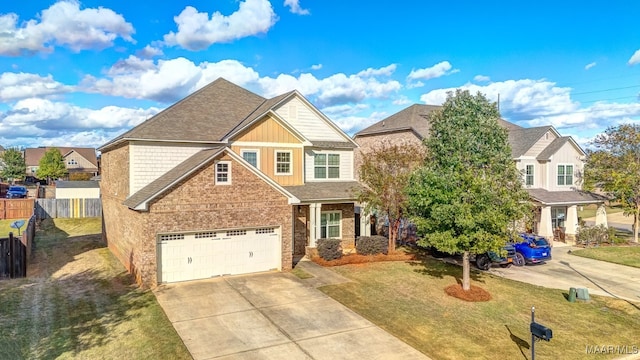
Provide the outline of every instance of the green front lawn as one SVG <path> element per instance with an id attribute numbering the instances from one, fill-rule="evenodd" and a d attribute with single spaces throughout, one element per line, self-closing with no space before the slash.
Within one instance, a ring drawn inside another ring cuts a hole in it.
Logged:
<path id="1" fill-rule="evenodd" d="M 23 232 L 22 231 L 26 230 L 27 225 L 26 224 L 27 219 L 3 219 L 5 220 L 0 220 L 0 238 L 6 238 L 8 237 L 10 232 L 13 232 L 16 237 L 18 234 L 18 229 L 12 228 L 11 229 L 10 224 L 18 220 L 25 220 L 25 224 L 20 230 L 21 234 Z"/>
<path id="2" fill-rule="evenodd" d="M 60 219 L 44 221 L 36 236 L 36 248 L 33 260 L 30 264 L 27 279 L 0 280 L 0 358 L 24 359 L 191 359 L 190 355 L 156 300 L 152 292 L 138 288 L 131 277 L 105 246 L 101 239 L 101 220 L 97 218 L 87 219 Z"/>
<path id="3" fill-rule="evenodd" d="M 594 204 L 589 204 L 591 205 L 586 205 L 578 208 L 578 217 L 582 219 L 591 218 L 595 217 L 598 205 Z M 610 206 L 606 206 L 606 210 L 607 214 L 611 214 L 621 212 L 624 210 L 618 205 L 612 205 Z M 582 210 L 579 209 L 582 208 Z"/>
<path id="4" fill-rule="evenodd" d="M 605 344 L 638 345 L 638 334 L 640 330 L 640 305 L 605 297 L 592 296 L 590 302 L 569 303 L 565 298 L 567 292 L 539 287 L 497 277 L 484 273 L 474 273 L 472 283 L 489 291 L 494 299 L 487 302 L 470 303 L 445 295 L 444 288 L 455 283 L 463 269 L 428 258 L 422 262 L 385 262 L 334 267 L 333 270 L 355 282 L 321 287 L 322 291 L 430 357 L 434 359 L 530 359 L 530 334 L 531 306 L 535 306 L 536 320 L 554 330 L 551 342 L 536 342 L 536 354 L 542 359 L 576 359 L 587 358 L 586 347 Z M 602 359 L 615 357 L 615 355 L 599 355 Z"/>
<path id="5" fill-rule="evenodd" d="M 640 246 L 610 246 L 605 247 L 587 248 L 572 251 L 572 254 L 575 255 L 598 260 L 640 268 Z"/>

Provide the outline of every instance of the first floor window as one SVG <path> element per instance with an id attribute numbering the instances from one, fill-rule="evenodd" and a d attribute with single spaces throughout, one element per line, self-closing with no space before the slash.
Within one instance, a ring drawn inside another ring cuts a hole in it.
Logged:
<path id="1" fill-rule="evenodd" d="M 564 207 L 551 207 L 551 212 L 552 228 L 555 229 L 559 227 L 562 228 L 565 226 L 566 214 L 566 208 Z"/>
<path id="2" fill-rule="evenodd" d="M 317 179 L 338 179 L 340 174 L 340 154 L 315 154 L 314 159 L 314 178 Z"/>
<path id="3" fill-rule="evenodd" d="M 341 238 L 341 212 L 337 211 L 332 212 L 321 212 L 321 238 Z"/>
<path id="4" fill-rule="evenodd" d="M 291 151 L 276 151 L 275 155 L 276 157 L 276 175 L 291 175 Z"/>
<path id="5" fill-rule="evenodd" d="M 231 166 L 230 162 L 226 161 L 222 162 L 223 161 L 216 163 L 216 183 L 219 184 L 231 184 L 231 172 L 230 170 Z"/>
<path id="6" fill-rule="evenodd" d="M 533 186 L 534 184 L 534 165 L 526 165 L 525 174 L 525 185 L 529 186 Z"/>
<path id="7" fill-rule="evenodd" d="M 558 165 L 557 172 L 557 185 L 573 185 L 573 165 Z"/>

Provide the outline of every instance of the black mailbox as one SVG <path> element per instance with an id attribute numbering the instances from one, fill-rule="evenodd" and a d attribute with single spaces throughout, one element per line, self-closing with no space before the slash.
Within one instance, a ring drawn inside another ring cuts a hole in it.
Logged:
<path id="1" fill-rule="evenodd" d="M 530 325 L 530 331 L 534 336 L 543 340 L 548 341 L 552 338 L 552 330 L 538 323 L 534 322 L 533 321 Z"/>

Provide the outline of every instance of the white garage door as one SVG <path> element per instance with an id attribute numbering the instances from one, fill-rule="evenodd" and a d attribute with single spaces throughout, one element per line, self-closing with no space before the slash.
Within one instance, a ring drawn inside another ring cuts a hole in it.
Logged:
<path id="1" fill-rule="evenodd" d="M 159 268 L 160 282 L 174 282 L 208 278 L 215 276 L 241 274 L 273 270 L 281 268 L 281 244 L 279 227 L 268 227 L 266 228 L 227 230 L 193 233 L 175 234 L 162 234 L 158 235 L 159 243 L 160 270 Z"/>

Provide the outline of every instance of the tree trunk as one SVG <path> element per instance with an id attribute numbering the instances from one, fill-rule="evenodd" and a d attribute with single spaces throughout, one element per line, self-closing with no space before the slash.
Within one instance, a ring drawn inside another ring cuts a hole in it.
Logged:
<path id="1" fill-rule="evenodd" d="M 395 247 L 397 236 L 397 229 L 399 224 L 397 219 L 393 219 L 389 218 L 389 234 L 388 253 L 390 254 L 395 252 Z"/>
<path id="2" fill-rule="evenodd" d="M 469 291 L 470 289 L 470 256 L 469 251 L 464 251 L 463 256 L 463 271 L 462 286 L 464 291 Z"/>
<path id="3" fill-rule="evenodd" d="M 639 203 L 636 207 L 634 215 L 634 224 L 633 228 L 634 236 L 634 243 L 638 243 L 638 229 L 640 213 L 640 205 Z"/>

